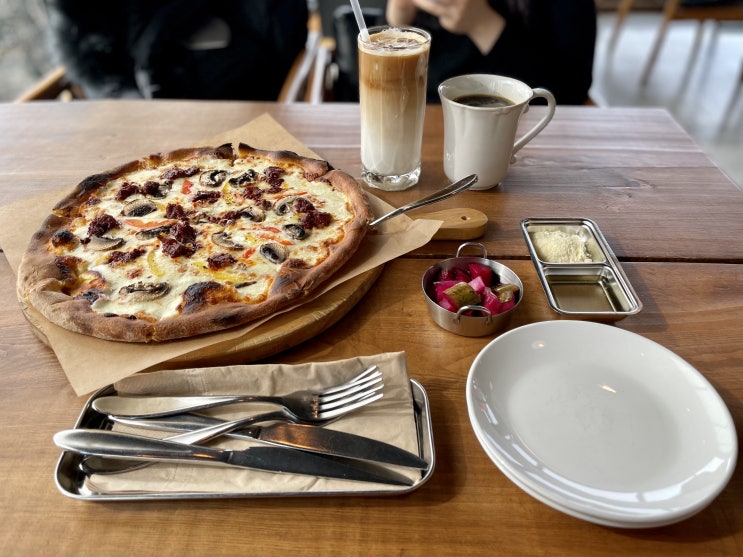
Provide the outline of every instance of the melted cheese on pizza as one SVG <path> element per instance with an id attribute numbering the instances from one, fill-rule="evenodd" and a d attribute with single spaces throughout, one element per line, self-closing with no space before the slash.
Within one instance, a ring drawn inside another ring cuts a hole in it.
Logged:
<path id="1" fill-rule="evenodd" d="M 342 240 L 342 225 L 354 218 L 346 197 L 324 179 L 308 182 L 301 167 L 290 163 L 278 164 L 259 157 L 234 160 L 213 159 L 174 163 L 169 166 L 135 171 L 108 183 L 73 217 L 67 230 L 51 239 L 60 266 L 75 265 L 74 279 L 66 286 L 68 295 L 87 298 L 95 312 L 113 315 L 133 315 L 140 319 L 163 320 L 188 311 L 188 296 L 204 294 L 214 282 L 229 287 L 221 295 L 240 302 L 257 303 L 267 298 L 281 265 L 310 268 L 328 258 L 330 246 Z"/>

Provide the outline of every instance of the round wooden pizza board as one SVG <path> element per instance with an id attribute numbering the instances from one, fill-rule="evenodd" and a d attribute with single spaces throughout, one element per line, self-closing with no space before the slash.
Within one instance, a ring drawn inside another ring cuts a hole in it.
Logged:
<path id="1" fill-rule="evenodd" d="M 379 266 L 344 282 L 324 294 L 294 310 L 278 315 L 241 338 L 212 344 L 171 359 L 149 370 L 237 364 L 255 361 L 268 357 L 311 339 L 331 326 L 348 313 L 363 297 L 382 273 L 384 266 Z M 40 315 L 31 315 L 28 308 L 21 304 L 24 315 L 38 338 L 45 344 L 51 347 L 49 340 L 37 324 Z"/>

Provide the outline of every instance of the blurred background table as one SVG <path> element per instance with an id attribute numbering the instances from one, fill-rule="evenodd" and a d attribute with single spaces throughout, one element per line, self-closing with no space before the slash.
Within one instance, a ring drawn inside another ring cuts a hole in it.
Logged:
<path id="1" fill-rule="evenodd" d="M 738 465 L 730 484 L 707 509 L 680 524 L 649 530 L 623 530 L 598 526 L 565 515 L 531 498 L 503 475 L 480 448 L 467 418 L 464 386 L 470 363 L 491 338 L 462 338 L 446 332 L 429 320 L 419 282 L 424 271 L 441 258 L 453 256 L 458 242 L 435 242 L 391 263 L 353 311 L 318 337 L 271 358 L 286 363 L 329 360 L 399 350 L 407 352 L 411 376 L 422 383 L 430 398 L 437 458 L 434 476 L 417 491 L 398 497 L 356 497 L 204 500 L 159 502 L 91 503 L 64 498 L 53 485 L 53 472 L 59 452 L 50 439 L 55 432 L 73 425 L 85 401 L 71 390 L 53 352 L 36 339 L 16 303 L 13 274 L 6 261 L 0 262 L 0 321 L 3 326 L 0 384 L 1 429 L 0 552 L 4 555 L 57 554 L 206 555 L 391 555 L 455 554 L 482 555 L 588 554 L 595 555 L 740 555 L 743 550 L 742 464 Z M 482 240 L 490 256 L 509 266 L 523 279 L 526 296 L 510 327 L 558 318 L 549 308 L 518 228 L 521 218 L 547 216 L 589 217 L 599 224 L 644 304 L 643 311 L 616 324 L 660 343 L 690 362 L 715 386 L 731 411 L 738 431 L 743 431 L 743 195 L 663 110 L 560 107 L 552 124 L 525 149 L 502 186 L 485 192 L 468 192 L 439 204 L 436 209 L 467 206 L 486 211 L 490 222 Z M 88 175 L 151 152 L 184 146 L 242 124 L 266 112 L 315 152 L 357 177 L 359 173 L 359 108 L 352 104 L 314 106 L 239 102 L 89 101 L 0 105 L 0 205 L 73 184 Z M 440 107 L 431 106 L 427 115 L 422 184 L 406 192 L 377 195 L 398 206 L 446 184 L 441 162 L 443 132 Z M 536 106 L 525 117 L 524 127 L 540 114 Z"/>

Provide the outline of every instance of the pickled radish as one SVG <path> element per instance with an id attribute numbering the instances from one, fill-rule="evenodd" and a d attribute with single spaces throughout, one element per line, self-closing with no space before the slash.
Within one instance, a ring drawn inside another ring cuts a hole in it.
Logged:
<path id="1" fill-rule="evenodd" d="M 445 281 L 438 281 L 433 284 L 436 294 L 435 299 L 438 301 L 443 295 L 445 291 L 458 283 L 460 281 L 449 280 Z"/>
<path id="2" fill-rule="evenodd" d="M 468 275 L 468 273 L 461 269 L 457 268 L 452 268 L 450 269 L 442 269 L 438 280 L 443 281 L 450 281 L 452 280 L 458 282 L 469 282 L 472 277 Z"/>
<path id="3" fill-rule="evenodd" d="M 442 297 L 437 299 L 437 304 L 443 308 L 449 311 L 456 313 L 458 308 L 454 302 L 446 295 L 442 295 Z"/>
<path id="4" fill-rule="evenodd" d="M 502 308 L 503 306 L 499 298 L 491 289 L 487 289 L 483 297 L 482 306 L 491 312 L 491 314 L 495 315 L 504 311 Z"/>
<path id="5" fill-rule="evenodd" d="M 513 284 L 504 284 L 500 282 L 500 277 L 489 266 L 471 262 L 466 269 L 455 267 L 440 270 L 431 286 L 430 292 L 431 296 L 439 306 L 451 312 L 456 312 L 463 306 L 481 306 L 494 315 L 500 314 L 513 308 L 518 300 L 519 288 Z M 465 315 L 478 316 L 485 313 L 481 311 L 467 311 Z"/>
<path id="6" fill-rule="evenodd" d="M 469 271 L 470 275 L 473 279 L 478 277 L 482 278 L 483 282 L 487 285 L 491 285 L 493 281 L 493 270 L 488 266 L 480 264 L 474 263 L 469 263 Z"/>
<path id="7" fill-rule="evenodd" d="M 489 289 L 488 284 L 486 284 L 481 276 L 477 276 L 468 282 L 472 289 L 481 296 L 484 294 L 485 290 Z"/>

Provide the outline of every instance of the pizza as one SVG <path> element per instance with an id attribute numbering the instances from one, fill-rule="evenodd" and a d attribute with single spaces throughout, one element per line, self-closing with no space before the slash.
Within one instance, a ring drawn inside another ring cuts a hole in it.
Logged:
<path id="1" fill-rule="evenodd" d="M 159 342 L 194 336 L 246 324 L 290 306 L 318 288 L 344 264 L 358 248 L 373 217 L 364 193 L 354 178 L 324 161 L 305 157 L 289 151 L 264 151 L 242 144 L 189 148 L 148 156 L 83 180 L 55 207 L 31 241 L 19 266 L 18 291 L 20 301 L 36 309 L 48 320 L 68 330 L 108 340 L 131 342 Z"/>

